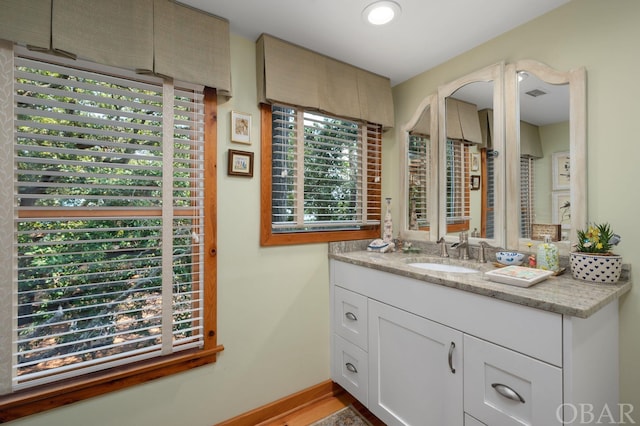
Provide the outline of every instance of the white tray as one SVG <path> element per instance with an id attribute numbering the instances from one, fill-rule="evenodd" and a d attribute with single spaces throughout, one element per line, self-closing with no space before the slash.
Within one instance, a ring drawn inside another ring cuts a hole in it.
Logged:
<path id="1" fill-rule="evenodd" d="M 544 270 L 520 266 L 508 266 L 506 267 L 487 272 L 484 274 L 492 281 L 523 287 L 529 287 L 546 279 L 555 273 L 552 271 Z"/>

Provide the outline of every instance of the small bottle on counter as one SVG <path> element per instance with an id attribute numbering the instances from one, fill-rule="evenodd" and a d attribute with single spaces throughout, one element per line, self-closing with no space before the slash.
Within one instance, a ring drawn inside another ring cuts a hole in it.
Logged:
<path id="1" fill-rule="evenodd" d="M 544 242 L 538 246 L 537 257 L 537 268 L 539 269 L 548 270 L 556 272 L 559 270 L 559 252 L 557 247 L 553 244 L 550 236 L 545 234 L 544 238 Z"/>

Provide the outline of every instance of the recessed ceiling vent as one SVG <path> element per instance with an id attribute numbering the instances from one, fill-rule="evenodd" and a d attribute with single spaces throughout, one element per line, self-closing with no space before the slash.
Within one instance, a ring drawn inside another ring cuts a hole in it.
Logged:
<path id="1" fill-rule="evenodd" d="M 534 89 L 527 92 L 524 92 L 528 95 L 534 97 L 538 97 L 546 94 L 548 93 L 544 91 L 539 89 Z"/>

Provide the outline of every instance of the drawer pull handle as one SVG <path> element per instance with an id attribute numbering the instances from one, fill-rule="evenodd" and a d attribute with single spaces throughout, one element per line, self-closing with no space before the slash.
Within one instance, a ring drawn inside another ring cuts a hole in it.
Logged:
<path id="1" fill-rule="evenodd" d="M 352 373 L 358 373 L 358 372 L 357 368 L 351 363 L 349 362 L 345 364 L 347 370 L 351 372 Z"/>
<path id="2" fill-rule="evenodd" d="M 510 387 L 506 385 L 498 383 L 493 383 L 491 386 L 501 395 L 504 397 L 518 402 L 525 403 L 525 401 L 520 394 L 519 394 L 514 390 Z"/>
<path id="3" fill-rule="evenodd" d="M 453 366 L 453 352 L 455 348 L 455 344 L 456 343 L 452 342 L 451 343 L 448 354 L 448 362 L 451 373 L 455 374 L 456 371 L 454 367 Z"/>
<path id="4" fill-rule="evenodd" d="M 346 312 L 345 315 L 347 318 L 348 319 L 353 321 L 357 321 L 357 317 L 354 313 L 350 312 Z"/>

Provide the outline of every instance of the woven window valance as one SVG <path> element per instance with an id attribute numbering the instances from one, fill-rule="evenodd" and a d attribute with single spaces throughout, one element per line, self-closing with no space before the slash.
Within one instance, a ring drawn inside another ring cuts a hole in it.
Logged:
<path id="1" fill-rule="evenodd" d="M 3 0 L 0 22 L 0 38 L 34 47 L 53 51 L 103 64 L 134 70 L 143 73 L 153 73 L 184 81 L 216 88 L 220 94 L 231 95 L 230 46 L 229 23 L 225 20 L 167 0 L 44 0 Z"/>
<path id="2" fill-rule="evenodd" d="M 112 0 L 108 1 L 84 0 L 53 0 L 52 15 L 52 49 L 67 56 L 86 59 L 97 63 L 149 73 L 153 71 L 153 22 L 154 18 L 153 0 Z"/>
<path id="3" fill-rule="evenodd" d="M 452 98 L 446 98 L 446 136 L 448 139 L 461 140 L 469 143 L 482 144 L 482 136 L 478 112 L 476 105 L 472 104 Z"/>
<path id="4" fill-rule="evenodd" d="M 41 50 L 48 50 L 51 45 L 51 0 L 2 0 L 0 12 L 0 39 L 23 43 L 24 45 Z"/>
<path id="5" fill-rule="evenodd" d="M 263 35 L 256 41 L 258 101 L 265 103 L 277 102 L 300 106 L 347 118 L 362 120 L 390 127 L 394 126 L 394 115 L 390 79 L 383 77 L 268 35 Z"/>

